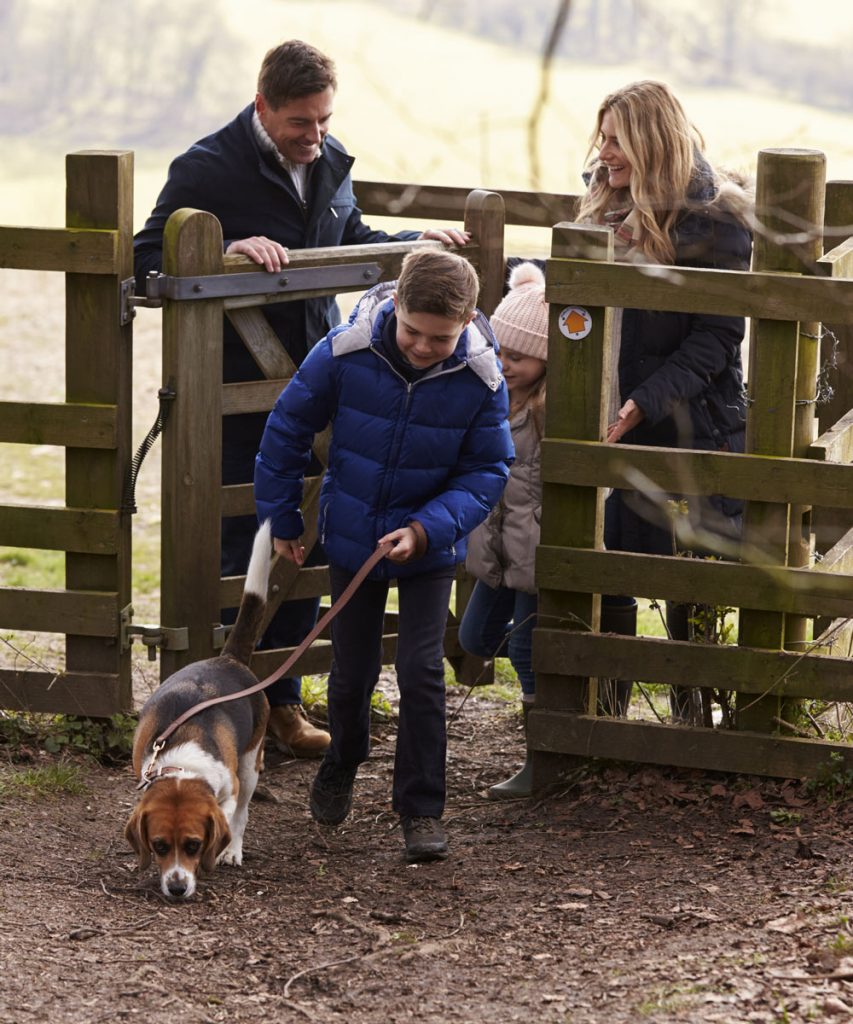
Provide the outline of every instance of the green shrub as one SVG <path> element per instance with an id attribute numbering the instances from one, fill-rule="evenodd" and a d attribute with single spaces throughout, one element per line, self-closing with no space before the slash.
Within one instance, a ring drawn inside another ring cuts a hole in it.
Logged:
<path id="1" fill-rule="evenodd" d="M 0 743 L 11 748 L 34 746 L 52 753 L 88 755 L 103 763 L 118 763 L 130 758 L 136 722 L 135 715 L 119 713 L 108 718 L 98 719 L 64 715 L 0 712 Z"/>

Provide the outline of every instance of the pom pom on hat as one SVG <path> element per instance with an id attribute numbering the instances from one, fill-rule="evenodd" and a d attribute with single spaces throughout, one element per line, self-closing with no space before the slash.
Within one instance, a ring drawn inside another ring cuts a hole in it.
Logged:
<path id="1" fill-rule="evenodd" d="M 508 283 L 510 291 L 511 290 L 530 284 L 535 284 L 542 288 L 545 288 L 545 278 L 544 274 L 536 264 L 529 262 L 524 262 L 514 266 L 510 274 Z"/>
<path id="2" fill-rule="evenodd" d="M 548 306 L 545 300 L 545 275 L 534 263 L 525 262 L 515 266 L 510 275 L 509 282 L 510 290 L 495 310 L 490 319 L 491 326 L 500 344 L 508 349 L 543 360 L 547 360 L 548 316 Z"/>

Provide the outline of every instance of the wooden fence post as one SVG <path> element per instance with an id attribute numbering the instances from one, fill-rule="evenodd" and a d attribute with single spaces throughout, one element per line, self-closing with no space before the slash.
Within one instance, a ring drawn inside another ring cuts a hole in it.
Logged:
<path id="1" fill-rule="evenodd" d="M 828 430 L 853 408 L 853 324 L 823 324 L 820 356 L 821 366 L 828 368 L 827 380 L 833 391 L 832 397 L 817 407 L 820 433 Z M 853 236 L 853 181 L 827 181 L 825 193 L 825 234 L 824 249 L 828 251 L 843 243 L 848 236 Z M 820 508 L 814 511 L 815 550 L 825 553 L 844 536 L 850 526 L 850 517 L 847 510 Z"/>
<path id="2" fill-rule="evenodd" d="M 504 246 L 505 209 L 503 198 L 497 193 L 481 190 L 472 190 L 465 199 L 464 226 L 471 233 L 473 242 L 479 246 L 478 274 L 480 281 L 478 307 L 489 317 L 502 298 L 505 273 Z M 456 577 L 453 614 L 454 634 L 446 655 L 453 669 L 457 682 L 463 685 L 485 685 L 494 681 L 494 670 L 492 665 L 487 666 L 482 659 L 462 651 L 456 638 L 461 620 L 475 583 L 461 568 Z"/>
<path id="3" fill-rule="evenodd" d="M 167 628 L 188 627 L 189 649 L 161 651 L 161 679 L 190 662 L 214 656 L 213 627 L 221 621 L 220 601 L 222 372 L 223 300 L 163 300 L 163 384 L 176 392 L 173 407 L 163 433 L 162 474 L 161 622 Z M 163 272 L 181 277 L 223 273 L 223 242 L 220 222 L 209 213 L 182 208 L 171 215 L 164 230 Z"/>
<path id="4" fill-rule="evenodd" d="M 747 412 L 746 453 L 803 457 L 815 434 L 815 401 L 819 350 L 818 325 L 760 319 L 753 323 L 748 379 L 750 402 Z M 756 203 L 757 228 L 754 245 L 753 269 L 757 271 L 811 271 L 822 250 L 819 227 L 823 222 L 825 155 L 820 151 L 768 149 L 759 152 Z M 749 501 L 744 512 L 744 541 L 747 559 L 757 550 L 769 564 L 807 566 L 810 559 L 810 508 Z M 739 644 L 773 649 L 791 646 L 802 651 L 808 620 L 802 617 L 743 609 L 740 617 Z M 740 694 L 737 699 L 737 728 L 768 732 L 776 731 L 782 711 L 782 699 L 771 695 L 762 699 Z M 813 230 L 806 243 L 800 240 L 811 224 Z"/>
<path id="5" fill-rule="evenodd" d="M 66 279 L 66 401 L 116 406 L 116 449 L 66 448 L 66 506 L 79 508 L 120 509 L 125 475 L 130 462 L 131 434 L 132 324 L 121 320 L 121 281 L 132 277 L 133 155 L 132 151 L 69 153 L 66 158 L 66 227 L 118 230 L 116 274 L 68 273 Z M 130 603 L 131 520 L 127 512 L 119 517 L 116 555 L 66 553 L 66 585 L 68 589 L 117 592 L 116 637 L 108 638 L 67 635 L 66 672 L 118 674 L 118 711 L 132 708 L 130 650 L 122 650 L 118 638 L 118 612 Z"/>
<path id="6" fill-rule="evenodd" d="M 503 293 L 505 270 L 504 247 L 505 208 L 503 199 L 498 193 L 481 190 L 472 190 L 466 200 L 464 222 L 465 229 L 470 232 L 480 249 L 478 271 L 481 285 L 478 306 L 489 317 L 500 301 Z"/>
<path id="7" fill-rule="evenodd" d="M 605 307 L 576 307 L 573 313 L 552 303 L 549 310 L 548 375 L 545 432 L 547 438 L 595 441 L 604 441 L 612 360 L 610 310 Z M 559 721 L 548 721 L 550 710 L 583 714 L 597 697 L 586 676 L 537 673 L 535 706 L 530 718 L 530 745 L 533 752 L 534 785 L 537 790 L 555 781 L 563 771 L 577 763 L 578 758 L 555 753 L 549 734 L 560 727 Z M 592 487 L 543 484 L 542 545 L 601 549 L 603 542 L 603 490 Z M 560 284 L 560 259 L 577 258 L 614 261 L 613 232 L 609 228 L 561 223 L 553 227 L 551 259 L 547 268 L 548 283 Z M 600 595 L 549 590 L 539 586 L 538 626 L 571 630 L 598 630 L 600 620 Z M 534 630 L 534 669 L 537 661 L 538 632 Z"/>

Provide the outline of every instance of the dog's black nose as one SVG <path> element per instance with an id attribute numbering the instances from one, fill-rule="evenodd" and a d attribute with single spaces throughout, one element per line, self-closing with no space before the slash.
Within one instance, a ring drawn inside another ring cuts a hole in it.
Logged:
<path id="1" fill-rule="evenodd" d="M 186 894 L 187 888 L 186 883 L 178 880 L 169 881 L 168 888 L 170 895 L 177 897 L 182 897 Z"/>

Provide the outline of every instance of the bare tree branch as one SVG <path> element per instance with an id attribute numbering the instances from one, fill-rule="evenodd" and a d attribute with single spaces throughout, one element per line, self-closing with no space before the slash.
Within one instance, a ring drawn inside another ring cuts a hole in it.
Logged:
<path id="1" fill-rule="evenodd" d="M 553 57 L 569 15 L 572 0 L 559 0 L 554 18 L 542 56 L 539 92 L 528 120 L 528 146 L 530 162 L 530 185 L 533 190 L 541 190 L 541 181 L 538 136 L 540 119 L 547 103 L 550 87 L 550 68 Z"/>

